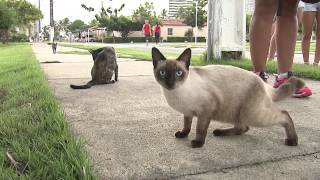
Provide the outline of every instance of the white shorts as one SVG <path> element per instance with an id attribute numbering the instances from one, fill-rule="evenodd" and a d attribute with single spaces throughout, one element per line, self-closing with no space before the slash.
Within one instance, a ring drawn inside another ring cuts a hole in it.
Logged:
<path id="1" fill-rule="evenodd" d="M 298 8 L 304 8 L 305 5 L 303 1 L 300 0 L 298 6 Z"/>
<path id="2" fill-rule="evenodd" d="M 310 12 L 320 11 L 320 2 L 316 3 L 313 3 L 315 4 L 309 3 L 305 3 L 304 10 L 305 11 L 310 11 L 308 12 L 312 11 Z"/>

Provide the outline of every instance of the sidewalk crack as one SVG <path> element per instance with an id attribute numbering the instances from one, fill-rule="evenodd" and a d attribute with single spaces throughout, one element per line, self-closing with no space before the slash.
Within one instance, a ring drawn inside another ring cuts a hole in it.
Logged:
<path id="1" fill-rule="evenodd" d="M 315 151 L 315 152 L 303 154 L 294 155 L 280 158 L 267 160 L 266 161 L 262 161 L 244 164 L 240 164 L 232 166 L 219 168 L 215 168 L 213 169 L 200 172 L 194 173 L 184 174 L 177 176 L 171 177 L 174 179 L 176 179 L 188 176 L 204 174 L 211 173 L 217 173 L 221 172 L 224 173 L 228 173 L 229 170 L 232 170 L 237 168 L 246 167 L 250 167 L 263 164 L 265 163 L 269 163 L 278 162 L 285 160 L 291 160 L 295 158 L 309 156 L 311 156 L 315 154 L 320 153 L 320 151 Z"/>

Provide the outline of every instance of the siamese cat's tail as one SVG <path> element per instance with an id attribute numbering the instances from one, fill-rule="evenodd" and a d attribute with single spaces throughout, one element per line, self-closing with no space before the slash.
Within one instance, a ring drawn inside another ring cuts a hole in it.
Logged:
<path id="1" fill-rule="evenodd" d="M 274 89 L 273 97 L 273 101 L 280 101 L 292 95 L 296 92 L 296 90 L 301 88 L 305 86 L 305 85 L 304 81 L 299 78 L 293 76 L 289 78 L 287 82 L 281 85 L 276 89 Z"/>
<path id="2" fill-rule="evenodd" d="M 92 87 L 95 83 L 91 80 L 91 82 L 90 80 L 87 84 L 83 85 L 72 85 L 71 83 L 70 87 L 73 89 L 87 89 Z"/>

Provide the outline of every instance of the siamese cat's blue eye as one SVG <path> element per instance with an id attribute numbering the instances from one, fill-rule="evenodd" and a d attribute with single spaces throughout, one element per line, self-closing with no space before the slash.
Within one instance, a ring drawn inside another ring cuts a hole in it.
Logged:
<path id="1" fill-rule="evenodd" d="M 159 71 L 161 72 L 159 72 L 161 76 L 163 76 L 167 73 L 165 71 L 161 70 Z"/>
<path id="2" fill-rule="evenodd" d="M 180 77 L 183 73 L 180 69 L 179 71 L 176 71 L 176 75 Z"/>

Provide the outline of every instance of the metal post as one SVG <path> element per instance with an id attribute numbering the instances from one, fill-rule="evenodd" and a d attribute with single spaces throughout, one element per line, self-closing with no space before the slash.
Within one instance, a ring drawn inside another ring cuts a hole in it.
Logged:
<path id="1" fill-rule="evenodd" d="M 213 58 L 218 59 L 222 58 L 221 57 L 221 52 L 222 32 L 221 26 L 222 16 L 222 1 L 224 0 L 209 0 L 208 11 L 208 31 L 207 50 L 208 53 L 207 58 L 209 60 Z"/>
<path id="2" fill-rule="evenodd" d="M 195 45 L 197 43 L 197 39 L 198 25 L 198 19 L 197 21 L 198 13 L 198 1 L 194 2 L 196 3 L 196 15 L 195 22 L 196 20 L 195 29 Z"/>
<path id="3" fill-rule="evenodd" d="M 49 42 L 53 43 L 54 35 L 54 27 L 53 12 L 53 0 L 50 0 L 50 35 Z"/>
<path id="4" fill-rule="evenodd" d="M 40 42 L 40 38 L 41 28 L 41 21 L 39 18 L 38 23 L 38 27 L 37 38 L 37 42 Z M 41 12 L 40 1 L 40 0 L 38 0 L 38 8 Z"/>
<path id="5" fill-rule="evenodd" d="M 40 34 L 41 30 L 41 22 L 40 18 L 38 22 L 39 28 L 38 26 L 39 32 Z M 38 0 L 38 7 L 41 12 L 40 0 Z"/>
<path id="6" fill-rule="evenodd" d="M 209 0 L 208 3 L 208 13 L 207 24 L 208 28 L 207 41 L 207 61 L 209 61 L 213 59 L 213 7 L 214 9 L 213 5 L 213 1 L 211 0 Z"/>

